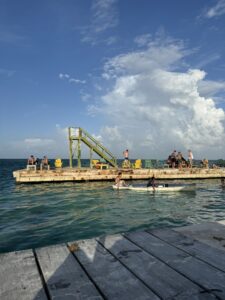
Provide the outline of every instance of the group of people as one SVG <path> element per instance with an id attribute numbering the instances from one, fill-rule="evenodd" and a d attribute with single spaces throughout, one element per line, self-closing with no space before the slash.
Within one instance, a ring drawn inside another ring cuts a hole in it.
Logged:
<path id="1" fill-rule="evenodd" d="M 186 160 L 181 152 L 177 152 L 175 149 L 169 156 L 167 160 L 167 164 L 172 168 L 177 168 L 182 169 L 183 167 L 187 167 L 192 168 L 193 162 L 194 157 L 192 151 L 190 150 L 188 150 L 188 159 Z"/>
<path id="2" fill-rule="evenodd" d="M 27 164 L 30 165 L 36 165 L 36 167 L 39 163 L 39 158 L 37 158 L 33 155 L 29 155 L 31 156 L 28 158 Z M 50 166 L 49 165 L 49 162 L 47 156 L 43 156 L 42 160 L 41 161 L 41 165 L 40 163 L 41 168 L 46 167 Z"/>

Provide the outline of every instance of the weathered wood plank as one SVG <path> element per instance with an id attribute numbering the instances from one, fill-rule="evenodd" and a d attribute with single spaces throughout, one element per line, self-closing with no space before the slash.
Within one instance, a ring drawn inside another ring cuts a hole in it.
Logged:
<path id="1" fill-rule="evenodd" d="M 155 300 L 159 298 L 125 267 L 103 247 L 95 240 L 94 239 L 90 240 L 78 241 L 79 250 L 74 252 L 75 255 L 107 299 L 123 300 L 132 299 L 148 299 Z"/>
<path id="2" fill-rule="evenodd" d="M 219 222 L 208 222 L 200 224 L 195 224 L 178 228 L 173 229 L 177 231 L 178 231 L 193 238 L 203 242 L 213 247 L 216 247 L 222 250 L 225 250 L 225 223 L 221 221 Z"/>
<path id="3" fill-rule="evenodd" d="M 41 248 L 36 250 L 36 254 L 50 295 L 52 299 L 62 300 L 67 299 L 96 299 L 102 299 L 102 297 L 94 285 L 88 277 L 75 258 L 68 249 L 65 245 L 56 245 L 58 246 L 53 246 Z"/>
<path id="4" fill-rule="evenodd" d="M 25 250 L 27 251 L 13 252 L 9 253 L 0 255 L 0 299 L 3 300 L 47 300 L 47 299 L 42 283 L 41 279 L 32 250 Z"/>
<path id="5" fill-rule="evenodd" d="M 130 233 L 126 234 L 127 238 L 136 243 L 151 254 L 168 264 L 168 265 L 208 291 L 217 296 L 221 299 L 225 299 L 225 273 L 218 270 L 213 267 L 181 250 L 174 247 L 147 232 L 138 232 L 134 233 Z"/>
<path id="6" fill-rule="evenodd" d="M 203 289 L 198 286 L 171 268 L 167 265 L 134 244 L 122 236 L 120 235 L 114 235 L 110 236 L 107 236 L 103 238 L 99 238 L 98 241 L 114 255 L 129 269 L 138 277 L 158 295 L 164 299 L 185 299 L 191 299 L 202 296 Z M 215 297 L 211 298 L 215 300 Z"/>
<path id="7" fill-rule="evenodd" d="M 225 251 L 212 247 L 201 242 L 193 239 L 180 233 L 173 230 L 168 229 L 164 229 L 162 230 L 153 230 L 149 231 L 150 233 L 159 238 L 171 244 L 184 251 L 185 251 L 191 255 L 196 257 L 217 268 L 225 272 Z"/>

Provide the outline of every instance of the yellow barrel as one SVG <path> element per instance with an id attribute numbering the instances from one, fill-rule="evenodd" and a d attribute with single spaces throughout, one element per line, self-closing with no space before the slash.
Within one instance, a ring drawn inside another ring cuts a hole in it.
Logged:
<path id="1" fill-rule="evenodd" d="M 134 168 L 137 169 L 142 168 L 142 163 L 141 159 L 137 159 L 134 164 Z"/>
<path id="2" fill-rule="evenodd" d="M 60 158 L 56 158 L 58 159 L 55 159 L 55 163 L 54 163 L 56 168 L 61 168 L 62 166 L 62 160 Z"/>

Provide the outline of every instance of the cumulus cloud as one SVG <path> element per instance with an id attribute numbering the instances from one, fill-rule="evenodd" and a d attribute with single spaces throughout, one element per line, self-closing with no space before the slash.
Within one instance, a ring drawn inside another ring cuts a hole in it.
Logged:
<path id="1" fill-rule="evenodd" d="M 204 16 L 205 17 L 210 19 L 211 18 L 217 17 L 222 15 L 225 14 L 225 0 L 219 0 L 215 5 L 209 8 L 205 9 Z"/>
<path id="2" fill-rule="evenodd" d="M 105 136 L 108 136 L 108 140 L 112 141 L 113 143 L 114 141 L 118 142 L 119 140 L 122 141 L 122 137 L 119 130 L 118 126 L 111 127 L 107 126 L 106 126 L 101 129 L 101 134 Z"/>
<path id="3" fill-rule="evenodd" d="M 225 81 L 220 81 L 204 80 L 199 82 L 198 87 L 199 93 L 205 97 L 211 97 L 216 95 L 221 92 L 224 93 L 225 91 Z M 224 101 L 224 99 L 220 99 L 223 101 Z M 218 98 L 217 96 L 216 98 Z"/>
<path id="4" fill-rule="evenodd" d="M 92 107 L 92 111 L 99 112 L 107 116 L 108 123 L 112 124 L 111 129 L 104 128 L 101 133 L 105 141 L 119 154 L 123 148 L 131 148 L 131 156 L 136 157 L 154 157 L 161 158 L 165 157 L 174 149 L 180 150 L 184 152 L 191 148 L 199 159 L 203 156 L 214 157 L 220 156 L 223 152 L 224 142 L 224 125 L 225 115 L 223 109 L 216 107 L 216 103 L 212 98 L 201 95 L 200 90 L 207 87 L 206 73 L 199 69 L 188 69 L 184 71 L 180 71 L 186 56 L 192 52 L 186 50 L 182 43 L 169 40 L 165 42 L 151 41 L 145 49 L 119 55 L 108 60 L 104 66 L 103 77 L 114 82 L 112 89 L 103 95 L 99 107 Z M 208 86 L 215 91 L 224 86 L 222 82 L 219 86 L 211 82 Z M 113 136 L 113 140 L 109 140 Z"/>

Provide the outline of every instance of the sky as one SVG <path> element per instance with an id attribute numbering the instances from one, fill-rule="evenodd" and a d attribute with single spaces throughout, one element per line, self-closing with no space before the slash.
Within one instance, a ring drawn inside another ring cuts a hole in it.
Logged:
<path id="1" fill-rule="evenodd" d="M 129 149 L 130 158 L 145 158 L 166 159 L 173 150 L 181 151 L 186 158 L 187 152 L 191 148 L 196 159 L 225 159 L 225 0 L 156 0 L 42 0 L 38 1 L 22 0 L 0 0 L 0 158 L 26 158 L 32 154 L 40 158 L 46 154 L 49 158 L 69 158 L 68 137 L 68 127 L 82 127 L 108 148 L 117 158 L 121 158 L 124 149 Z M 89 151 L 83 146 L 82 151 L 83 158 L 87 157 Z"/>

